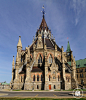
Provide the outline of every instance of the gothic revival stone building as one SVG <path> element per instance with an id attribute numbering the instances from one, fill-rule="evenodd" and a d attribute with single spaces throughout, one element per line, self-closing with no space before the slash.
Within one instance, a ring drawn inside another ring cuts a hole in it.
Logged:
<path id="1" fill-rule="evenodd" d="M 55 40 L 52 35 L 51 32 L 51 31 L 48 27 L 45 20 L 44 13 L 45 13 L 43 9 L 43 16 L 42 21 L 39 28 L 36 33 L 35 39 L 33 39 L 33 41 L 31 45 L 25 48 L 25 50 L 22 50 L 22 47 L 21 38 L 19 35 L 19 40 L 17 46 L 17 51 L 16 62 L 14 66 L 14 58 L 13 56 L 12 71 L 12 79 L 10 83 L 11 88 L 14 89 L 34 90 L 32 89 L 36 90 L 54 90 L 54 89 L 58 90 L 62 89 L 66 90 L 70 89 L 75 88 L 77 87 L 76 70 L 76 63 L 71 50 L 70 48 L 69 41 L 68 44 L 67 50 L 65 53 L 62 45 L 61 49 L 56 43 Z M 70 66 L 68 62 L 71 62 L 71 66 Z M 15 69 L 14 67 L 15 65 Z"/>

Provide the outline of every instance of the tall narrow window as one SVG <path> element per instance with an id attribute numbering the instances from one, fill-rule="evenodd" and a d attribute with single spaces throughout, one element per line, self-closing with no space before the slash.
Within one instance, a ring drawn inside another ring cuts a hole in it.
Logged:
<path id="1" fill-rule="evenodd" d="M 38 63 L 42 63 L 42 58 L 41 53 L 38 60 Z"/>
<path id="2" fill-rule="evenodd" d="M 37 75 L 37 81 L 39 81 L 39 75 Z"/>
<path id="3" fill-rule="evenodd" d="M 39 89 L 39 86 L 37 84 L 37 89 Z"/>
<path id="4" fill-rule="evenodd" d="M 86 73 L 86 68 L 85 71 Z"/>
<path id="5" fill-rule="evenodd" d="M 56 86 L 54 84 L 54 89 L 56 89 Z"/>
<path id="6" fill-rule="evenodd" d="M 49 63 L 52 63 L 52 57 L 50 53 L 49 59 Z"/>
<path id="7" fill-rule="evenodd" d="M 49 76 L 49 82 L 50 80 L 50 74 Z"/>
<path id="8" fill-rule="evenodd" d="M 58 82 L 59 80 L 59 75 L 58 77 Z"/>
<path id="9" fill-rule="evenodd" d="M 83 79 L 81 79 L 81 84 L 83 84 Z"/>
<path id="10" fill-rule="evenodd" d="M 82 73 L 82 77 L 83 79 L 83 75 Z"/>
<path id="11" fill-rule="evenodd" d="M 41 82 L 42 80 L 42 74 L 41 76 Z"/>
<path id="12" fill-rule="evenodd" d="M 33 77 L 33 81 L 35 81 L 35 74 Z"/>

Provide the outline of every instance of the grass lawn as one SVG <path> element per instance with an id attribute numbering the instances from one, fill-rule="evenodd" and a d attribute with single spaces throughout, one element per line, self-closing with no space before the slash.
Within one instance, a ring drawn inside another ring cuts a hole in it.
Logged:
<path id="1" fill-rule="evenodd" d="M 0 98 L 0 100 L 78 100 L 75 98 L 66 98 L 64 99 L 60 98 L 56 99 L 50 98 Z M 86 98 L 80 98 L 82 99 L 78 99 L 81 100 L 86 100 Z"/>

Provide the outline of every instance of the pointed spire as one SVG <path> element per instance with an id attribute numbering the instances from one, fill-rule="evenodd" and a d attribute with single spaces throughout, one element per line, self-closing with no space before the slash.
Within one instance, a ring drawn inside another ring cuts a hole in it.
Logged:
<path id="1" fill-rule="evenodd" d="M 13 57 L 12 68 L 13 70 L 14 68 L 14 63 L 15 65 L 14 59 L 14 55 Z"/>
<path id="2" fill-rule="evenodd" d="M 22 47 L 21 38 L 21 36 L 19 36 L 19 40 L 17 46 L 18 48 L 18 46 Z"/>
<path id="3" fill-rule="evenodd" d="M 70 52 L 71 51 L 69 42 L 68 40 L 67 48 L 67 52 Z"/>

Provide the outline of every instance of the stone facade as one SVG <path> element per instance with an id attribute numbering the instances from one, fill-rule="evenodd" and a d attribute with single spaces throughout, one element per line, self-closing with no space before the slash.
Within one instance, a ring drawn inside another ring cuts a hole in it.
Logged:
<path id="1" fill-rule="evenodd" d="M 86 57 L 85 59 L 77 60 L 76 63 L 76 74 L 78 82 L 80 88 L 86 88 Z"/>
<path id="2" fill-rule="evenodd" d="M 77 87 L 77 83 L 76 76 L 75 71 L 76 73 L 76 65 L 75 60 L 73 57 L 72 51 L 70 49 L 68 52 L 64 52 L 63 47 L 63 45 L 61 48 L 56 44 L 55 39 L 51 33 L 51 32 L 46 23 L 45 18 L 43 13 L 43 16 L 41 24 L 39 29 L 37 30 L 35 38 L 33 38 L 33 41 L 31 45 L 25 48 L 25 50 L 22 50 L 21 36 L 19 39 L 17 47 L 17 51 L 16 62 L 14 66 L 14 57 L 13 55 L 12 72 L 12 79 L 10 83 L 10 87 L 13 89 L 17 89 L 32 90 L 59 90 L 61 89 L 68 90 L 73 88 L 73 86 Z M 71 67 L 68 63 L 68 61 L 71 61 Z M 73 81 L 73 85 L 72 83 Z M 72 59 L 69 59 L 70 58 Z"/>

